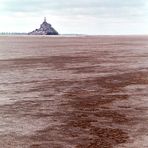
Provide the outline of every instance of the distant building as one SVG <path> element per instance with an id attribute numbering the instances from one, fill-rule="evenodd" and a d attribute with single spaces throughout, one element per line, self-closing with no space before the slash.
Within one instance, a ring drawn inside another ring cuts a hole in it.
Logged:
<path id="1" fill-rule="evenodd" d="M 30 35 L 58 35 L 59 33 L 50 25 L 52 24 L 47 23 L 46 18 L 45 16 L 43 23 L 41 24 L 39 29 L 35 29 L 34 31 L 27 33 Z"/>

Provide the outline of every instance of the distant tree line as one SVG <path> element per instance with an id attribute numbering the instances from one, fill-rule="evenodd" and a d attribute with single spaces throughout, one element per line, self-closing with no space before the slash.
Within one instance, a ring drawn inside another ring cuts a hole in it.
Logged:
<path id="1" fill-rule="evenodd" d="M 0 32 L 0 35 L 27 35 L 27 33 L 15 32 Z"/>

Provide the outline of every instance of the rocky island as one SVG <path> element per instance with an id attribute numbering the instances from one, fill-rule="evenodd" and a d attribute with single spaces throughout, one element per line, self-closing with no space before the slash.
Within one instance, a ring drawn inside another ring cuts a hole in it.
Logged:
<path id="1" fill-rule="evenodd" d="M 28 35 L 59 35 L 59 33 L 50 25 L 52 24 L 47 23 L 46 18 L 45 16 L 43 23 L 41 24 L 39 29 L 36 29 L 31 32 L 28 33 Z"/>

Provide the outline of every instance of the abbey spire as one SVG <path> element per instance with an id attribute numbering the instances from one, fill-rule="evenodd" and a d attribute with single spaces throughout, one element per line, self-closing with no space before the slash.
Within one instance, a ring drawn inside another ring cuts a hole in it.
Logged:
<path id="1" fill-rule="evenodd" d="M 44 22 L 46 22 L 46 17 L 44 17 Z"/>

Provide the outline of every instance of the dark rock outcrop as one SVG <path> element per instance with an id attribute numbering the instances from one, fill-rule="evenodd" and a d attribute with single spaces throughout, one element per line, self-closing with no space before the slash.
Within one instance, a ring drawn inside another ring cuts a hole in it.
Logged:
<path id="1" fill-rule="evenodd" d="M 46 22 L 46 18 L 44 18 L 44 22 L 40 25 L 40 28 L 28 33 L 30 35 L 58 35 L 59 33 L 51 26 L 52 25 Z"/>

